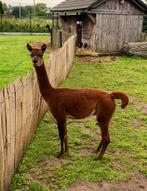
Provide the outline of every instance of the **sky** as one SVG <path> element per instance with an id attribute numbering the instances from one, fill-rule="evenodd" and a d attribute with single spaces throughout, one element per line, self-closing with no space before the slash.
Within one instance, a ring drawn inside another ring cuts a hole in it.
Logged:
<path id="1" fill-rule="evenodd" d="M 19 1 L 22 6 L 27 5 L 33 5 L 34 0 L 0 0 L 4 3 L 9 4 L 13 6 L 19 5 Z M 52 7 L 55 6 L 65 0 L 35 0 L 36 3 L 46 3 L 48 7 Z"/>
<path id="2" fill-rule="evenodd" d="M 22 6 L 27 5 L 33 5 L 34 0 L 0 0 L 4 3 L 9 4 L 13 6 L 19 5 L 19 1 Z M 44 3 L 46 3 L 48 7 L 53 7 L 62 2 L 63 1 L 65 0 L 35 0 L 36 3 L 41 3 L 39 2 Z M 141 0 L 144 1 L 146 0 Z"/>

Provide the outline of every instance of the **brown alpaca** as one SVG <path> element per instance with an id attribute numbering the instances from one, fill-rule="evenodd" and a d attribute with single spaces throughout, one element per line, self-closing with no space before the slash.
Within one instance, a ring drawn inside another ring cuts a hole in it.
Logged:
<path id="1" fill-rule="evenodd" d="M 109 124 L 116 107 L 114 99 L 121 99 L 121 108 L 125 108 L 128 104 L 129 100 L 127 95 L 121 92 L 115 92 L 109 93 L 96 89 L 79 89 L 57 88 L 53 88 L 49 82 L 48 78 L 44 64 L 43 55 L 46 49 L 46 45 L 42 45 L 41 49 L 36 49 L 32 48 L 28 43 L 27 48 L 31 53 L 32 61 L 34 65 L 37 75 L 40 91 L 43 97 L 46 101 L 50 109 L 50 110 L 57 122 L 59 134 L 59 136 L 61 143 L 61 152 L 59 156 L 63 156 L 64 152 L 69 152 L 67 139 L 66 118 L 71 117 L 76 119 L 80 119 L 85 118 L 91 115 L 95 115 L 98 123 L 101 129 L 102 137 L 101 141 L 97 149 L 97 152 L 100 152 L 99 159 L 102 159 L 105 152 L 110 141 L 110 138 L 108 130 Z"/>

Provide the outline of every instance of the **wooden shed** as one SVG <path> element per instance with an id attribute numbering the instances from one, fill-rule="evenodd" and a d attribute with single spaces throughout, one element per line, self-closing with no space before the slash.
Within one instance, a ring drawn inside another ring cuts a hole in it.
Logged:
<path id="1" fill-rule="evenodd" d="M 139 41 L 142 33 L 143 19 L 144 13 L 147 13 L 147 6 L 140 0 L 66 0 L 61 3 L 52 9 L 53 15 L 59 15 L 60 19 L 60 26 L 64 31 L 69 32 L 77 32 L 77 45 L 81 42 L 87 43 L 88 47 L 95 51 L 102 52 L 115 52 L 121 49 L 125 42 L 135 42 Z"/>

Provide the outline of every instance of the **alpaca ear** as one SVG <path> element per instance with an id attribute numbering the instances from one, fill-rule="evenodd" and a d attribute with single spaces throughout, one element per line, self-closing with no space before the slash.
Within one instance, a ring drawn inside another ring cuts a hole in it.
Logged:
<path id="1" fill-rule="evenodd" d="M 32 51 L 32 47 L 28 44 L 27 45 L 27 49 L 31 52 Z"/>
<path id="2" fill-rule="evenodd" d="M 46 48 L 46 44 L 43 44 L 41 48 L 43 52 L 45 51 L 47 47 Z"/>

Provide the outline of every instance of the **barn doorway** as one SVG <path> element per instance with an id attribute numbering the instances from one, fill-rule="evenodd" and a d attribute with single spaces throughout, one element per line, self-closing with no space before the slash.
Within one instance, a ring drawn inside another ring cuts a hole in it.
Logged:
<path id="1" fill-rule="evenodd" d="M 82 21 L 77 21 L 76 25 L 77 35 L 77 46 L 79 46 L 82 42 Z"/>

